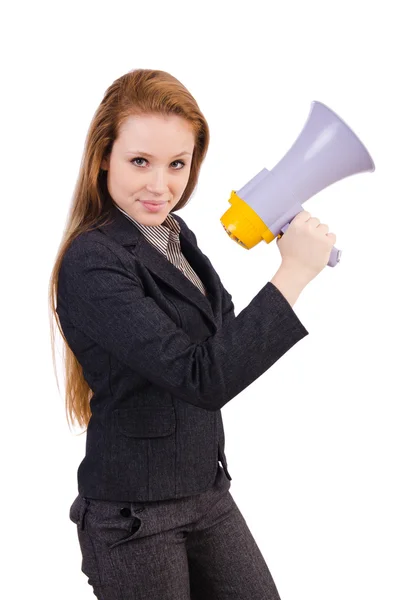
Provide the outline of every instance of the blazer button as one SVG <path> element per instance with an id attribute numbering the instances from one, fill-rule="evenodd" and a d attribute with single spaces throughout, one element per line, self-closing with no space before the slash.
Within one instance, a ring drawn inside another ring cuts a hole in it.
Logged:
<path id="1" fill-rule="evenodd" d="M 120 509 L 120 514 L 125 517 L 130 517 L 131 515 L 131 510 L 127 507 L 122 507 L 124 508 Z"/>

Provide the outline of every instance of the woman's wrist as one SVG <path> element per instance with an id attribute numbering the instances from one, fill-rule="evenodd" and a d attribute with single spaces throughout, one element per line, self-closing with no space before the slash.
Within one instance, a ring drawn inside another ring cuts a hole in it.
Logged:
<path id="1" fill-rule="evenodd" d="M 282 262 L 278 270 L 270 281 L 280 292 L 293 307 L 300 294 L 309 282 L 310 280 L 307 273 L 305 273 L 302 269 L 291 264 Z"/>

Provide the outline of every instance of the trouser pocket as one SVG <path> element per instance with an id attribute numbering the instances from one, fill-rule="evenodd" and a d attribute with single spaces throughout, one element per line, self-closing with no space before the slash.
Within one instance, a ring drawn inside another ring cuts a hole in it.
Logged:
<path id="1" fill-rule="evenodd" d="M 76 513 L 79 512 L 80 524 L 81 529 L 87 528 L 91 536 L 111 549 L 132 539 L 140 528 L 142 521 L 137 515 L 146 509 L 141 503 L 109 501 L 87 499 L 83 498 L 87 505 L 76 508 Z"/>
<path id="2" fill-rule="evenodd" d="M 90 501 L 84 497 L 79 494 L 75 499 L 70 507 L 69 512 L 69 519 L 75 524 L 82 530 L 84 530 L 85 522 L 85 517 Z"/>

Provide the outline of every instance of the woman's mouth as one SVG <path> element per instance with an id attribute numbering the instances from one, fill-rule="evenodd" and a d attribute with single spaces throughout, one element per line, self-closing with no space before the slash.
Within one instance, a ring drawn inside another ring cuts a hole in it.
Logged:
<path id="1" fill-rule="evenodd" d="M 141 204 L 150 212 L 159 212 L 167 203 L 166 201 L 161 203 L 155 203 L 140 201 Z"/>

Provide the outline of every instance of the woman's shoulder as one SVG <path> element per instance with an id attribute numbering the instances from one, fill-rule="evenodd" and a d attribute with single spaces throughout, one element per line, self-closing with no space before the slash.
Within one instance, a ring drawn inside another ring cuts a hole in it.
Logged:
<path id="1" fill-rule="evenodd" d="M 62 261 L 64 265 L 85 267 L 89 264 L 93 265 L 98 264 L 108 265 L 110 266 L 117 263 L 123 262 L 125 250 L 114 240 L 110 237 L 102 233 L 100 230 L 95 229 L 93 230 L 85 231 L 78 234 L 69 244 L 64 253 Z"/>
<path id="2" fill-rule="evenodd" d="M 87 248 L 91 246 L 92 247 L 98 246 L 98 244 L 103 244 L 109 246 L 110 239 L 108 238 L 97 229 L 86 231 L 80 233 L 72 239 L 65 253 L 73 253 L 81 251 L 87 251 Z"/>

